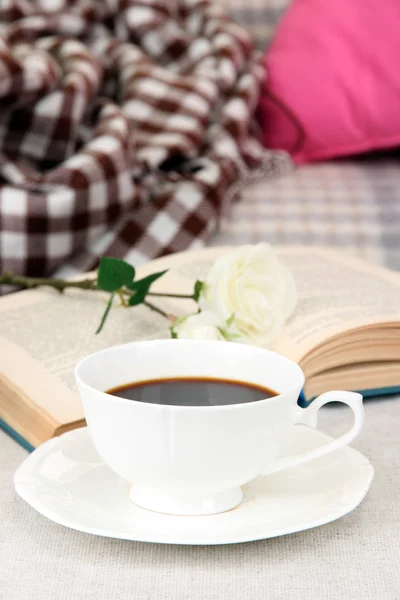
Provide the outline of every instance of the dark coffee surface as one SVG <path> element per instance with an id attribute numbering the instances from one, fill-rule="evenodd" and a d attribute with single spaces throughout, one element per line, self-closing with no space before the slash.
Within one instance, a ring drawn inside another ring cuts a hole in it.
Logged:
<path id="1" fill-rule="evenodd" d="M 153 404 L 187 406 L 219 406 L 255 402 L 278 395 L 274 390 L 244 382 L 206 378 L 175 378 L 144 381 L 125 385 L 110 389 L 106 393 L 122 398 Z"/>

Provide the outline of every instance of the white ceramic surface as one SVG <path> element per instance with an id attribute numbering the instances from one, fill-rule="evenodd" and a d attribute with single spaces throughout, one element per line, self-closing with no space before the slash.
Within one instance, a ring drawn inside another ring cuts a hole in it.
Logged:
<path id="1" fill-rule="evenodd" d="M 322 456 L 352 441 L 360 431 L 364 417 L 362 398 L 359 394 L 341 391 L 330 392 L 319 397 L 306 409 L 298 408 L 297 399 L 304 383 L 304 375 L 298 365 L 278 354 L 256 347 L 219 341 L 175 340 L 170 339 L 138 342 L 106 349 L 84 359 L 76 368 L 76 377 L 83 404 L 91 438 L 100 457 L 117 474 L 132 484 L 129 497 L 137 504 L 155 511 L 180 515 L 202 515 L 213 514 L 235 508 L 242 500 L 241 487 L 261 474 L 268 474 Z M 260 401 L 231 405 L 205 407 L 152 404 L 123 399 L 104 393 L 107 389 L 130 382 L 159 378 L 183 376 L 217 377 L 254 383 L 276 390 L 280 395 Z M 319 407 L 331 401 L 340 401 L 350 406 L 354 414 L 354 424 L 346 434 L 309 452 L 282 457 L 282 446 L 293 433 L 293 424 L 298 423 L 316 427 Z"/>
<path id="2" fill-rule="evenodd" d="M 103 463 L 93 447 L 87 428 L 81 428 L 48 441 L 27 457 L 14 475 L 15 488 L 21 497 L 40 513 L 59 524 L 87 533 L 116 538 L 159 543 L 207 545 L 244 542 L 283 535 L 315 527 L 337 519 L 354 509 L 362 501 L 370 486 L 375 471 L 366 457 L 350 447 L 344 447 L 325 456 L 275 474 L 260 477 L 243 487 L 244 500 L 236 509 L 216 515 L 202 516 L 176 516 L 157 513 L 136 506 L 128 497 L 128 483 L 119 477 Z M 287 453 L 297 453 L 314 448 L 331 439 L 319 432 L 305 427 L 295 427 L 290 442 L 284 449 Z"/>

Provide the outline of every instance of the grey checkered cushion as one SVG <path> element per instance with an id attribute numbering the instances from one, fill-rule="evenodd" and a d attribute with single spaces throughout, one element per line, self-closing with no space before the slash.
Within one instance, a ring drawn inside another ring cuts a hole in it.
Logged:
<path id="1" fill-rule="evenodd" d="M 262 240 L 268 240 L 276 244 L 305 244 L 326 245 L 381 264 L 400 270 L 400 161 L 398 152 L 302 166 L 286 176 L 272 181 L 263 181 L 247 188 L 240 203 L 233 207 L 229 218 L 224 218 L 220 230 L 213 243 L 252 243 Z M 266 48 L 273 35 L 280 16 L 290 3 L 286 0 L 219 0 L 253 36 L 259 48 Z"/>

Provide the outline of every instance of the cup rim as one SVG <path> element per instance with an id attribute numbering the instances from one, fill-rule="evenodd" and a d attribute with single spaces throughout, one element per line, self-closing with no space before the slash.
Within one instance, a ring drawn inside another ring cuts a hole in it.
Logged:
<path id="1" fill-rule="evenodd" d="M 204 411 L 207 410 L 231 410 L 243 408 L 243 406 L 249 407 L 276 400 L 284 395 L 296 392 L 298 385 L 293 386 L 286 390 L 268 398 L 254 402 L 211 406 L 197 406 L 165 405 L 161 404 L 145 403 L 112 395 L 86 382 L 82 377 L 80 373 L 85 364 L 101 355 L 117 352 L 124 348 L 157 345 L 168 345 L 175 344 L 193 346 L 212 346 L 224 344 L 230 346 L 234 345 L 242 348 L 246 348 L 245 352 L 255 352 L 259 354 L 263 353 L 267 356 L 272 356 L 296 370 L 301 380 L 300 392 L 303 388 L 305 380 L 305 375 L 301 368 L 297 363 L 278 353 L 262 347 L 245 344 L 234 344 L 233 342 L 217 340 L 179 339 L 166 338 L 160 339 L 135 341 L 108 347 L 97 351 L 85 357 L 78 362 L 74 370 L 75 379 L 83 387 L 96 392 L 110 398 L 114 402 L 125 404 L 127 403 L 146 407 L 151 410 L 158 409 L 166 409 L 175 411 L 190 410 Z"/>

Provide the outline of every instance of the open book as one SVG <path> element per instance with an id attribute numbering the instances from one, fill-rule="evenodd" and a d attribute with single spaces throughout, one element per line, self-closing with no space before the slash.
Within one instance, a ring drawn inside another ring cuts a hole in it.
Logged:
<path id="1" fill-rule="evenodd" d="M 163 317 L 142 306 L 126 309 L 121 307 L 113 309 L 101 334 L 95 332 L 105 305 L 105 298 L 101 293 L 69 290 L 62 295 L 48 288 L 41 288 L 0 297 L 0 425 L 27 447 L 34 447 L 53 436 L 84 424 L 84 416 L 74 379 L 74 366 L 84 356 L 106 347 L 136 340 L 169 337 L 168 323 Z M 400 274 L 331 252 L 314 248 L 278 248 L 279 254 L 293 272 L 299 292 L 299 301 L 296 311 L 273 349 L 300 364 L 306 375 L 305 397 L 309 399 L 326 390 L 335 389 L 358 390 L 370 395 L 400 391 Z M 172 255 L 150 262 L 138 270 L 138 278 L 156 271 L 171 269 L 168 273 L 154 284 L 152 291 L 192 293 L 194 280 L 204 278 L 214 259 L 229 249 L 218 247 Z M 190 300 L 175 300 L 157 299 L 164 310 L 179 315 L 194 311 L 196 305 Z"/>

